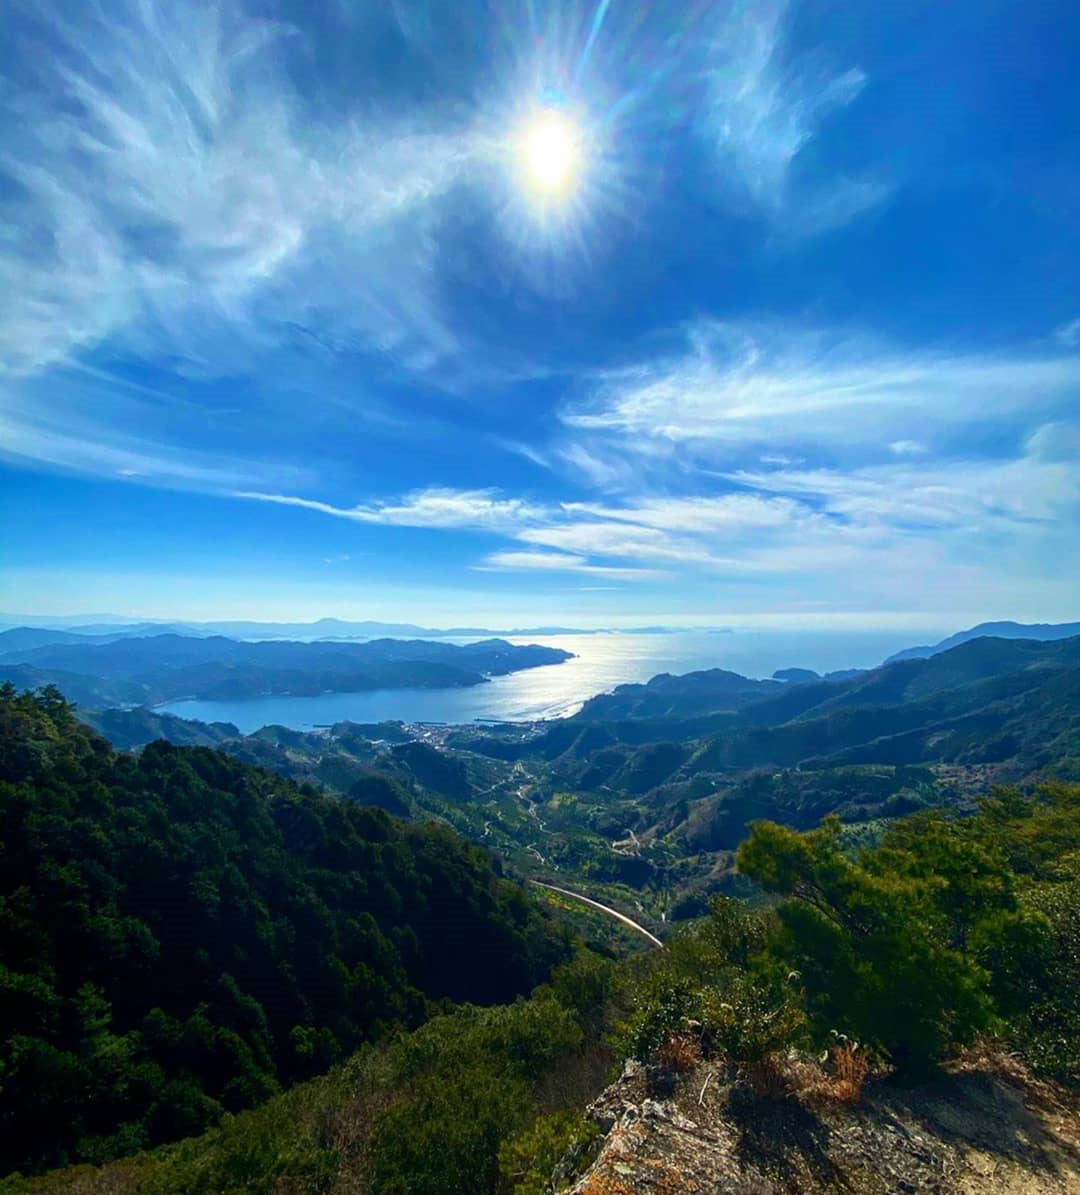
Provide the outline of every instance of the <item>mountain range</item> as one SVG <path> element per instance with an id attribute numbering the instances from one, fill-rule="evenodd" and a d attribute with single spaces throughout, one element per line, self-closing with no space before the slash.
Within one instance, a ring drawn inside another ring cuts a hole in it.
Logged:
<path id="1" fill-rule="evenodd" d="M 753 819 L 770 818 L 805 829 L 830 812 L 857 827 L 928 805 L 967 803 L 994 783 L 1080 777 L 1080 637 L 1060 640 L 975 639 L 926 659 L 899 660 L 840 680 L 760 681 L 720 669 L 657 678 L 593 698 L 572 718 L 532 725 L 412 728 L 396 723 L 361 725 L 344 722 L 323 731 L 301 732 L 274 725 L 245 736 L 229 723 L 201 724 L 142 709 L 89 712 L 83 715 L 118 747 L 131 749 L 161 737 L 178 744 L 216 746 L 241 759 L 405 816 L 446 820 L 465 836 L 494 848 L 527 873 L 568 879 L 599 896 L 634 901 L 674 916 L 700 911 L 703 894 L 729 882 L 730 856 Z"/>
<path id="2" fill-rule="evenodd" d="M 888 657 L 886 662 L 916 658 L 925 658 L 945 651 L 976 638 L 991 637 L 1006 639 L 1030 639 L 1046 641 L 1072 637 L 1080 634 L 1080 622 L 1060 624 L 1023 624 L 1012 621 L 983 622 L 969 629 L 955 633 L 933 645 L 922 645 L 905 649 Z"/>
<path id="3" fill-rule="evenodd" d="M 0 613 L 0 628 L 40 631 L 40 644 L 69 641 L 67 636 L 96 638 L 105 641 L 128 637 L 172 633 L 189 636 L 224 636 L 242 639 L 363 639 L 392 637 L 455 638 L 542 635 L 585 635 L 597 633 L 671 633 L 675 628 L 663 626 L 644 626 L 628 628 L 580 628 L 557 625 L 547 625 L 498 629 L 470 626 L 436 628 L 410 623 L 396 623 L 368 620 L 353 621 L 329 618 L 306 622 L 274 622 L 246 620 L 224 620 L 203 622 L 142 620 L 132 621 L 113 615 L 91 615 L 56 618 Z"/>
<path id="4" fill-rule="evenodd" d="M 435 641 L 384 639 L 355 643 L 274 640 L 244 641 L 218 636 L 195 637 L 172 633 L 118 638 L 73 635 L 61 631 L 18 628 L 0 633 L 0 679 L 24 688 L 55 684 L 72 700 L 84 705 L 107 706 L 154 704 L 182 698 L 235 699 L 269 694 L 312 695 L 324 692 L 351 692 L 382 688 L 446 688 L 480 684 L 492 676 L 569 659 L 571 652 L 539 645 L 518 646 L 496 638 L 459 646 Z"/>

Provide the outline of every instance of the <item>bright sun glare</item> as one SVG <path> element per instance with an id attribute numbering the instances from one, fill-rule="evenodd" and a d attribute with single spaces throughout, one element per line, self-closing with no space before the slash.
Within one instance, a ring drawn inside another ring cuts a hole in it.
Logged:
<path id="1" fill-rule="evenodd" d="M 547 196 L 563 195 L 572 188 L 579 170 L 581 158 L 581 138 L 579 129 L 565 113 L 555 109 L 545 109 L 532 116 L 525 124 L 520 134 L 519 152 L 530 188 L 536 193 Z"/>

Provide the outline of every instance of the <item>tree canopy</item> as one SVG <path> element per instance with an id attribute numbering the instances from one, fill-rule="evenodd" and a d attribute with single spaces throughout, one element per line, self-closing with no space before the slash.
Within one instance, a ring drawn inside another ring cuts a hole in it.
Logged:
<path id="1" fill-rule="evenodd" d="M 568 952 L 566 937 L 541 916 L 517 886 L 497 876 L 487 855 L 439 825 L 404 825 L 376 809 L 322 795 L 212 750 L 153 743 L 137 755 L 118 754 L 77 720 L 71 707 L 55 689 L 20 694 L 0 687 L 0 1015 L 6 1031 L 0 1055 L 0 1170 L 41 1168 L 79 1159 L 98 1160 L 204 1129 L 223 1113 L 256 1104 L 282 1085 L 320 1070 L 395 1024 L 418 1025 L 440 1001 L 501 1002 L 530 989 Z"/>

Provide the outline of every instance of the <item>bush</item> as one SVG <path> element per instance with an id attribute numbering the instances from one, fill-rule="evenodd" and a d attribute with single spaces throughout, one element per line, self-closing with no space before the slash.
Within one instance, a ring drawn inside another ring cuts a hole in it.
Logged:
<path id="1" fill-rule="evenodd" d="M 501 1143 L 527 1121 L 529 1110 L 527 1086 L 523 1081 L 503 1078 L 478 1068 L 452 1078 L 440 1074 L 423 1077 L 381 1116 L 371 1139 L 370 1185 L 373 1195 L 477 1195 L 495 1190 L 498 1174 L 498 1156 Z"/>
<path id="2" fill-rule="evenodd" d="M 1076 878 L 1041 884 L 1024 893 L 1023 901 L 1027 918 L 1023 933 L 994 943 L 984 952 L 984 963 L 993 973 L 993 989 L 1009 1015 L 1008 1038 L 1037 1072 L 1062 1080 L 1080 1082 L 1080 874 Z M 1080 873 L 1080 859 L 1070 863 Z"/>
<path id="3" fill-rule="evenodd" d="M 370 1187 L 373 1195 L 482 1195 L 494 1192 L 499 1182 L 499 1151 L 508 1140 L 526 1129 L 538 1113 L 532 1088 L 539 1078 L 570 1059 L 583 1045 L 583 1035 L 571 1013 L 546 990 L 533 999 L 494 1009 L 461 1009 L 451 1016 L 437 1018 L 417 1032 L 402 1037 L 393 1047 L 393 1099 L 375 1118 L 368 1154 Z"/>
<path id="4" fill-rule="evenodd" d="M 785 931 L 774 941 L 778 956 L 800 972 L 814 1034 L 820 1039 L 833 1027 L 888 1058 L 902 1073 L 925 1073 L 985 1031 L 1004 1032 L 1038 1070 L 1064 1078 L 1080 1075 L 1080 872 L 1080 789 L 1053 783 L 1027 798 L 1012 790 L 998 790 L 969 817 L 922 812 L 893 825 L 873 849 L 853 850 L 844 842 L 838 823 L 828 819 L 817 831 L 801 834 L 771 823 L 757 823 L 738 853 L 741 870 L 782 899 L 777 912 Z"/>
<path id="5" fill-rule="evenodd" d="M 781 956 L 800 973 L 810 1011 L 820 1035 L 830 1026 L 886 1054 L 901 1073 L 922 1074 L 995 1023 L 986 970 L 958 947 L 982 913 L 1001 904 L 999 883 L 951 885 L 938 874 L 928 873 L 924 859 L 888 843 L 853 860 L 839 846 L 839 824 L 829 819 L 819 830 L 801 835 L 770 823 L 757 823 L 739 853 L 739 867 L 769 890 L 787 897 L 778 910 L 785 931 L 780 942 Z M 889 867 L 880 866 L 887 851 Z"/>
<path id="6" fill-rule="evenodd" d="M 781 924 L 769 913 L 749 909 L 742 902 L 720 897 L 713 900 L 709 917 L 673 938 L 666 948 L 645 961 L 634 985 L 632 1012 L 618 1034 L 618 1045 L 626 1052 L 672 1076 L 691 1065 L 691 1056 L 722 1057 L 753 1085 L 765 1086 L 764 1077 L 778 1058 L 805 1038 L 805 1022 L 797 978 L 775 958 L 775 939 Z"/>
<path id="7" fill-rule="evenodd" d="M 500 1193 L 507 1195 L 554 1195 L 586 1168 L 601 1130 L 592 1122 L 584 1120 L 578 1111 L 562 1111 L 538 1117 L 522 1132 L 502 1144 L 499 1151 Z"/>
<path id="8" fill-rule="evenodd" d="M 733 978 L 725 990 L 708 993 L 702 1003 L 702 1034 L 708 1053 L 723 1057 L 747 1079 L 766 1070 L 791 1049 L 805 1041 L 806 1020 L 800 990 L 795 987 L 796 975 L 782 975 L 778 968 L 762 966 Z"/>

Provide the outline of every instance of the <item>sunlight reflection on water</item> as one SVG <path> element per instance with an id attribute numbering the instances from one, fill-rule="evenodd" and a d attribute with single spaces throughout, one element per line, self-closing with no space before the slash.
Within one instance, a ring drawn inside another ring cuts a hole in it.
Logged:
<path id="1" fill-rule="evenodd" d="M 766 677 L 779 668 L 798 666 L 822 672 L 841 668 L 870 667 L 913 641 L 910 632 L 739 631 L 728 632 L 706 631 L 645 634 L 601 633 L 582 635 L 515 637 L 515 643 L 542 643 L 574 652 L 576 657 L 561 664 L 526 670 L 469 688 L 434 690 L 402 689 L 299 697 L 277 696 L 234 701 L 182 701 L 161 708 L 183 717 L 234 723 L 245 734 L 272 723 L 303 730 L 344 720 L 368 722 L 396 719 L 408 722 L 471 722 L 477 719 L 523 720 L 562 717 L 575 713 L 585 699 L 622 683 L 646 680 L 661 672 L 683 673 L 703 668 L 722 667 L 751 676 Z M 932 642 L 941 636 L 928 633 L 924 641 Z"/>

